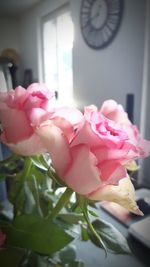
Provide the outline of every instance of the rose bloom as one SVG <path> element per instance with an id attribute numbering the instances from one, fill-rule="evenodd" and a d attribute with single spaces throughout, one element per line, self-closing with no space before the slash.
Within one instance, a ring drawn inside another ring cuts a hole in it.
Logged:
<path id="1" fill-rule="evenodd" d="M 82 117 L 82 114 L 78 110 L 69 108 L 62 108 L 56 109 L 52 107 L 51 100 L 53 96 L 53 93 L 49 91 L 45 85 L 43 84 L 34 83 L 29 86 L 27 90 L 20 86 L 18 86 L 15 90 L 11 90 L 8 92 L 0 94 L 0 119 L 2 127 L 1 141 L 9 147 L 10 149 L 19 154 L 28 156 L 31 155 L 40 154 L 46 151 L 46 149 L 41 142 L 39 137 L 35 131 L 36 127 L 40 127 L 41 123 L 46 120 L 49 120 L 58 126 L 60 126 L 62 130 L 67 132 L 68 138 L 71 138 L 74 128 L 78 124 Z"/>
<path id="2" fill-rule="evenodd" d="M 123 206 L 135 214 L 143 215 L 142 214 L 135 202 L 135 193 L 134 188 L 131 182 L 124 165 L 137 158 L 147 156 L 148 152 L 149 142 L 141 138 L 136 128 L 132 125 L 122 107 L 121 109 L 122 115 L 121 117 L 121 113 L 111 112 L 111 117 L 109 119 L 110 112 L 105 115 L 106 112 L 106 101 L 99 112 L 95 106 L 90 106 L 85 109 L 84 117 L 71 141 L 69 141 L 59 128 L 52 125 L 50 130 L 49 125 L 44 125 L 40 128 L 37 131 L 44 145 L 48 150 L 51 156 L 53 165 L 62 180 L 71 188 L 76 192 L 92 200 L 106 200 L 115 202 Z M 124 125 L 128 125 L 128 128 L 126 132 Z M 113 110 L 107 109 L 108 112 Z"/>

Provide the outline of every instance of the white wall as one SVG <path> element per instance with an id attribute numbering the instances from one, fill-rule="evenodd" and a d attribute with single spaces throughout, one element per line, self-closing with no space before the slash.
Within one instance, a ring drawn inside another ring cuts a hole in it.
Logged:
<path id="1" fill-rule="evenodd" d="M 82 104 L 89 104 L 92 102 L 98 105 L 105 99 L 112 98 L 123 104 L 125 107 L 126 93 L 135 93 L 135 122 L 139 124 L 141 99 L 142 79 L 143 62 L 144 42 L 145 1 L 141 0 L 125 0 L 123 19 L 121 26 L 117 35 L 112 43 L 106 48 L 98 51 L 90 49 L 85 43 L 81 35 L 79 23 L 79 13 L 81 0 L 79 1 L 72 1 L 73 19 L 75 23 L 75 42 L 73 59 L 74 57 L 74 81 L 75 93 L 77 100 Z"/>
<path id="2" fill-rule="evenodd" d="M 149 120 L 150 108 L 149 102 L 150 100 L 150 1 L 147 1 L 146 10 L 145 32 L 145 36 L 144 59 L 143 78 L 143 85 L 142 96 L 141 117 L 141 121 L 140 126 L 143 137 L 149 140 L 150 140 L 150 122 L 149 124 L 150 118 Z M 141 167 L 139 173 L 138 180 L 139 178 L 139 183 L 143 182 L 150 187 L 150 157 L 147 158 L 141 161 Z"/>
<path id="3" fill-rule="evenodd" d="M 0 17 L 0 54 L 4 49 L 8 48 L 12 48 L 16 50 L 18 52 L 20 51 L 19 44 L 19 23 L 18 19 L 14 18 L 6 17 Z"/>
<path id="4" fill-rule="evenodd" d="M 72 16 L 75 27 L 75 37 L 73 55 L 74 94 L 79 107 L 93 103 L 99 105 L 107 98 L 112 98 L 123 104 L 125 107 L 126 93 L 135 93 L 135 123 L 139 125 L 140 116 L 142 77 L 143 63 L 144 41 L 145 6 L 145 0 L 125 0 L 124 14 L 122 23 L 118 33 L 113 42 L 106 48 L 102 50 L 94 51 L 86 45 L 81 35 L 79 19 L 81 0 L 70 0 Z M 38 6 L 21 17 L 21 52 L 23 60 L 23 68 L 32 68 L 34 77 L 35 80 L 41 78 L 41 70 L 39 66 L 40 54 L 40 44 L 39 40 L 40 36 L 40 19 L 45 15 L 67 2 L 64 0 L 48 0 L 36 5 Z"/>

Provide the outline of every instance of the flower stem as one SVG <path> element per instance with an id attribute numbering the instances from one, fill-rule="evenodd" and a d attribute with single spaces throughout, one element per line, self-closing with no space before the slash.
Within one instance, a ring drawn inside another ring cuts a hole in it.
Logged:
<path id="1" fill-rule="evenodd" d="M 105 245 L 101 238 L 94 228 L 91 222 L 90 221 L 87 211 L 83 210 L 84 217 L 86 221 L 90 231 L 91 231 L 91 232 L 97 239 L 100 243 L 104 249 L 105 253 L 105 256 L 107 256 L 107 250 Z"/>
<path id="2" fill-rule="evenodd" d="M 22 176 L 23 179 L 21 180 L 24 182 L 28 176 L 29 175 L 32 164 L 32 161 L 30 157 L 27 157 L 25 160 L 23 171 Z"/>
<path id="3" fill-rule="evenodd" d="M 88 214 L 88 210 L 87 208 L 88 204 L 87 199 L 86 200 L 83 196 L 79 195 L 77 196 L 79 204 L 82 210 L 85 220 L 87 223 L 88 227 L 90 231 L 95 237 L 101 245 L 103 248 L 105 252 L 105 256 L 107 256 L 107 250 L 105 245 L 103 241 L 100 236 L 94 228 L 91 222 Z"/>
<path id="4" fill-rule="evenodd" d="M 56 205 L 52 211 L 49 217 L 50 218 L 52 219 L 56 217 L 57 215 L 67 202 L 70 198 L 73 192 L 70 188 L 66 188 L 65 192 L 64 192 L 58 201 Z"/>

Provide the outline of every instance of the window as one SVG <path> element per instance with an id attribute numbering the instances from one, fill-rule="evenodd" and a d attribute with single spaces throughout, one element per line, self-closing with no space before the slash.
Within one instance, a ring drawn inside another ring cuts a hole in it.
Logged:
<path id="1" fill-rule="evenodd" d="M 64 7 L 44 18 L 43 23 L 43 71 L 44 69 L 43 77 L 44 81 L 52 91 L 54 91 L 56 95 L 59 102 L 67 105 L 72 104 L 73 98 L 73 88 L 72 65 L 72 58 L 73 36 L 73 25 L 68 7 Z"/>

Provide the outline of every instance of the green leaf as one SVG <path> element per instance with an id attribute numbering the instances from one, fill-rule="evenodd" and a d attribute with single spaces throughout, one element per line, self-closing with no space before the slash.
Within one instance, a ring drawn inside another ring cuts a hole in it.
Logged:
<path id="1" fill-rule="evenodd" d="M 5 180 L 6 176 L 6 173 L 0 173 L 0 181 L 1 181 Z"/>
<path id="2" fill-rule="evenodd" d="M 45 162 L 41 160 L 40 156 L 32 156 L 31 159 L 34 165 L 40 169 L 46 171 L 48 170 L 48 166 L 47 166 L 43 163 Z"/>
<path id="3" fill-rule="evenodd" d="M 14 206 L 14 213 L 16 214 L 20 214 L 23 210 L 25 198 L 24 190 L 24 186 L 22 182 L 22 173 L 20 173 L 16 175 L 15 179 L 13 179 L 13 182 L 11 186 L 11 191 L 10 189 L 9 194 L 8 196 L 9 200 Z"/>
<path id="4" fill-rule="evenodd" d="M 72 245 L 71 247 L 71 245 L 64 248 L 64 249 L 59 252 L 59 257 L 61 261 L 63 264 L 68 263 L 75 261 L 76 257 L 76 250 L 75 246 Z"/>
<path id="5" fill-rule="evenodd" d="M 36 214 L 36 203 L 31 190 L 28 183 L 27 182 L 26 180 L 23 185 L 24 192 L 25 196 L 24 207 L 24 212 L 22 212 L 26 214 L 30 214 L 32 213 Z"/>
<path id="6" fill-rule="evenodd" d="M 63 229 L 49 219 L 45 219 L 31 215 L 23 215 L 16 217 L 16 218 L 13 223 L 13 224 L 6 225 L 4 231 L 6 232 L 7 238 L 7 243 L 8 245 L 12 245 L 18 247 L 27 248 L 27 249 L 35 251 L 42 254 L 48 255 L 57 251 L 61 249 L 71 242 L 73 240 L 73 236 L 69 234 Z"/>
<path id="7" fill-rule="evenodd" d="M 44 171 L 37 168 L 36 166 L 32 165 L 31 171 L 30 172 L 30 176 L 28 180 L 31 181 L 31 177 L 34 177 L 32 176 L 36 177 L 37 182 L 41 188 L 41 189 L 44 193 L 46 190 L 50 190 L 51 188 L 51 182 L 47 174 L 48 173 Z"/>
<path id="8" fill-rule="evenodd" d="M 92 224 L 97 232 L 101 237 L 105 245 L 109 252 L 119 254 L 131 254 L 131 252 L 126 239 L 125 238 L 114 226 L 102 220 L 95 220 Z M 90 234 L 92 233 L 89 233 L 89 235 L 91 239 L 92 242 L 99 247 L 101 247 L 101 245 L 95 237 Z"/>
<path id="9" fill-rule="evenodd" d="M 58 218 L 62 220 L 71 224 L 78 224 L 79 221 L 83 221 L 84 219 L 83 215 L 82 214 L 78 214 L 71 212 L 69 213 L 62 213 L 58 215 Z"/>
<path id="10" fill-rule="evenodd" d="M 94 212 L 95 211 L 90 210 L 87 211 L 93 216 L 97 218 L 100 216 L 98 215 Z"/>
<path id="11" fill-rule="evenodd" d="M 6 267 L 10 266 L 13 267 L 20 266 L 19 264 L 21 260 L 22 256 L 23 258 L 24 251 L 20 249 L 8 248 L 6 249 L 1 249 L 0 252 L 0 264 L 2 267 Z"/>

